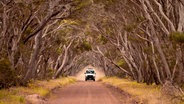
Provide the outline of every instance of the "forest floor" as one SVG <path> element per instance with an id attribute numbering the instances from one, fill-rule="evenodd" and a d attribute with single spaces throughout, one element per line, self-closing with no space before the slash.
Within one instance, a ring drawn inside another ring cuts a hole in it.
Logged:
<path id="1" fill-rule="evenodd" d="M 35 81 L 31 83 L 26 87 L 13 87 L 8 89 L 0 90 L 0 104 L 77 104 L 131 104 L 184 104 L 184 102 L 177 100 L 173 99 L 172 97 L 166 96 L 162 93 L 161 89 L 162 87 L 154 84 L 152 85 L 147 85 L 144 83 L 139 83 L 127 79 L 123 79 L 115 77 L 106 77 L 102 78 L 98 81 L 94 82 L 95 81 L 77 81 L 76 83 L 76 79 L 72 77 L 66 77 L 68 78 L 63 78 L 54 80 L 44 81 Z"/>
<path id="2" fill-rule="evenodd" d="M 115 77 L 107 77 L 100 79 L 100 81 L 106 84 L 114 87 L 130 94 L 133 100 L 134 98 L 137 102 L 138 100 L 138 104 L 184 104 L 184 101 L 183 101 L 184 96 L 181 96 L 181 101 L 179 97 L 178 97 L 170 95 L 166 95 L 161 86 L 153 84 L 152 85 L 148 85 L 144 83 L 137 83 L 136 81 L 132 81 L 127 79 L 122 79 Z M 171 91 L 175 93 L 177 92 Z"/>
<path id="3" fill-rule="evenodd" d="M 67 77 L 65 78 L 61 78 L 53 80 L 38 81 L 34 81 L 30 83 L 29 83 L 27 87 L 21 87 L 23 86 L 17 87 L 12 87 L 8 89 L 1 89 L 0 92 L 0 104 L 44 104 L 46 101 L 46 97 L 50 96 L 51 92 L 52 92 L 57 89 L 61 87 L 63 87 L 67 85 L 75 82 L 76 80 L 72 77 Z"/>

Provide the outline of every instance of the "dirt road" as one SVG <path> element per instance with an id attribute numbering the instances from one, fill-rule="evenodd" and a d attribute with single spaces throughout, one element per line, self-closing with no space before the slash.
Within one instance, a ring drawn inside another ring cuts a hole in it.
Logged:
<path id="1" fill-rule="evenodd" d="M 84 82 L 78 82 L 72 85 L 68 86 L 65 88 L 60 89 L 54 92 L 52 96 L 48 101 L 49 104 L 134 104 L 134 101 L 130 100 L 130 96 L 126 94 L 121 93 L 116 89 L 111 88 L 99 82 L 95 82 L 91 81 L 86 82 L 82 81 Z"/>

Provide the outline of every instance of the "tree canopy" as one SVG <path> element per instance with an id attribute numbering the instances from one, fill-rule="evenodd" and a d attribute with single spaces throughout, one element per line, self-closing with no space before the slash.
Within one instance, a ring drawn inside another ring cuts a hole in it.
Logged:
<path id="1" fill-rule="evenodd" d="M 36 79 L 41 79 L 56 78 L 63 75 L 65 76 L 74 74 L 84 67 L 89 64 L 103 68 L 107 76 L 115 75 L 132 79 L 149 84 L 155 83 L 158 84 L 163 84 L 166 80 L 181 85 L 184 81 L 184 9 L 184 2 L 180 0 L 1 0 L 0 3 L 0 88 L 7 87 L 14 85 L 24 85 L 31 80 Z"/>

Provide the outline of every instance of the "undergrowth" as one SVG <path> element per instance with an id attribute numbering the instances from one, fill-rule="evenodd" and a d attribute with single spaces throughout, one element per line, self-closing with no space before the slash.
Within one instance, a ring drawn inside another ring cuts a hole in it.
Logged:
<path id="1" fill-rule="evenodd" d="M 23 86 L 17 87 L 12 87 L 8 89 L 4 89 L 0 90 L 0 104 L 24 104 L 26 103 L 25 98 L 27 95 L 36 94 L 41 95 L 39 96 L 46 97 L 50 93 L 52 89 L 54 89 L 58 87 L 62 87 L 75 82 L 75 79 L 70 77 L 66 77 L 66 78 L 57 79 L 53 80 L 43 81 L 36 81 L 29 83 L 27 87 L 21 87 Z"/>
<path id="2" fill-rule="evenodd" d="M 137 104 L 184 104 L 184 102 L 179 101 L 179 102 L 175 103 L 177 102 L 172 102 L 168 97 L 162 94 L 161 90 L 161 86 L 159 86 L 155 84 L 149 85 L 144 84 L 146 83 L 137 83 L 136 81 L 132 81 L 127 79 L 122 79 L 115 77 L 106 77 L 99 80 L 107 84 L 109 84 L 113 86 L 117 87 L 124 91 L 128 93 L 132 96 L 132 98 L 137 100 L 140 102 Z"/>

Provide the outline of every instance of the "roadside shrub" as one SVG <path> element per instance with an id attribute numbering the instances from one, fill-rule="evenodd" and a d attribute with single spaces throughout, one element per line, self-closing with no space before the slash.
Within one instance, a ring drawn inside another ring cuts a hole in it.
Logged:
<path id="1" fill-rule="evenodd" d="M 1 59 L 0 62 L 0 89 L 9 87 L 15 84 L 15 75 L 14 71 L 11 70 L 11 65 L 8 59 Z"/>
<path id="2" fill-rule="evenodd" d="M 52 78 L 54 74 L 54 69 L 48 68 L 50 69 L 47 69 L 45 78 L 48 79 Z"/>

